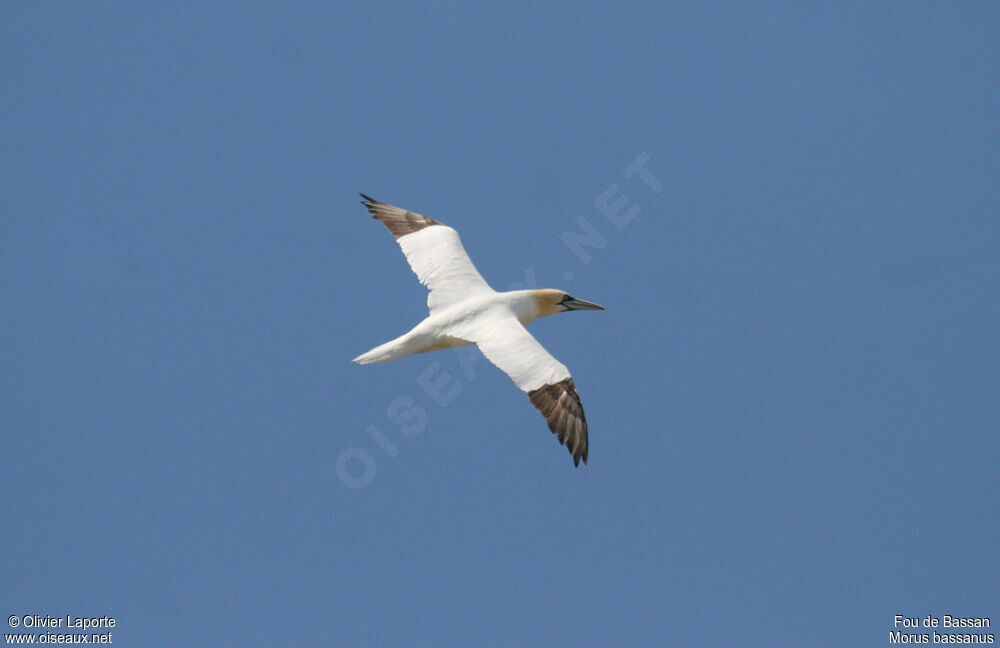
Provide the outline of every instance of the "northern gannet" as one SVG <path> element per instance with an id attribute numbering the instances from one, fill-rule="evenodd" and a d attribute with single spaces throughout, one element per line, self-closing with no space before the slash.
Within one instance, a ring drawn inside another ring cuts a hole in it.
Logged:
<path id="1" fill-rule="evenodd" d="M 429 316 L 406 334 L 372 349 L 352 360 L 360 364 L 386 362 L 411 354 L 475 344 L 489 360 L 508 375 L 546 419 L 550 429 L 570 451 L 577 466 L 588 458 L 588 438 L 587 425 L 581 401 L 567 368 L 546 351 L 524 327 L 537 318 L 571 310 L 605 310 L 602 306 L 575 298 L 563 291 L 550 289 L 496 292 L 482 278 L 464 249 L 456 230 L 424 216 L 383 203 L 362 194 L 362 202 L 374 218 L 383 223 L 395 237 L 419 281 L 429 289 L 428 302 Z"/>

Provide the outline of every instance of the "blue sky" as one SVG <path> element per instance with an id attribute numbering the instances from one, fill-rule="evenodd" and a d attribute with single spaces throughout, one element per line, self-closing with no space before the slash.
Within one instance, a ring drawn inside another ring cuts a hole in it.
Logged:
<path id="1" fill-rule="evenodd" d="M 114 616 L 116 645 L 842 646 L 887 644 L 894 614 L 1000 617 L 1000 475 L 998 130 L 1000 9 L 993 3 L 684 4 L 466 5 L 79 3 L 7 2 L 0 7 L 0 467 L 0 612 Z M 426 314 L 425 296 L 389 234 L 356 203 L 359 191 L 451 224 L 491 285 L 559 287 L 608 308 L 538 320 L 530 330 L 573 372 L 590 424 L 590 465 L 577 469 L 512 381 L 478 356 L 447 351 L 364 368 L 349 363 L 355 355 L 404 332 Z M 596 204 L 621 199 L 619 206 L 617 226 Z M 590 243 L 574 251 L 565 240 L 585 230 Z M 639 160 L 653 181 L 627 172 Z"/>

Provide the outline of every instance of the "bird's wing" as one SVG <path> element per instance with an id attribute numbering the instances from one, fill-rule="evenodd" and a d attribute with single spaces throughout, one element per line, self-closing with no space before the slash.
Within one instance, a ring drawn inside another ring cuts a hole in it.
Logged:
<path id="1" fill-rule="evenodd" d="M 493 292 L 474 266 L 462 245 L 456 230 L 424 216 L 383 203 L 362 194 L 362 202 L 374 218 L 383 223 L 396 238 L 411 267 L 421 283 L 429 289 L 428 308 L 432 312 L 460 301 L 478 292 Z"/>
<path id="2" fill-rule="evenodd" d="M 498 322 L 490 322 L 489 326 L 475 326 L 475 330 L 458 331 L 459 336 L 474 341 L 486 357 L 509 376 L 520 389 L 528 394 L 532 403 L 545 418 L 551 431 L 558 436 L 560 443 L 565 444 L 573 457 L 575 465 L 579 465 L 581 458 L 586 464 L 588 453 L 588 429 L 581 401 L 567 368 L 552 356 L 514 317 Z"/>

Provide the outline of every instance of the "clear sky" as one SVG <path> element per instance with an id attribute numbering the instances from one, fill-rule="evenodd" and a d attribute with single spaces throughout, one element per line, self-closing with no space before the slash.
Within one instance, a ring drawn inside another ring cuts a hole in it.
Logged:
<path id="1" fill-rule="evenodd" d="M 1000 215 L 1000 4 L 918 3 L 444 4 L 371 7 L 368 3 L 3 3 L 0 8 L 0 613 L 116 617 L 114 646 L 886 646 L 895 614 L 1000 617 Z M 363 368 L 349 359 L 409 329 L 426 314 L 425 296 L 391 237 L 356 201 L 359 191 L 452 225 L 493 287 L 557 287 L 608 308 L 541 319 L 530 330 L 573 373 L 590 424 L 590 465 L 577 469 L 522 392 L 480 356 L 451 350 Z"/>

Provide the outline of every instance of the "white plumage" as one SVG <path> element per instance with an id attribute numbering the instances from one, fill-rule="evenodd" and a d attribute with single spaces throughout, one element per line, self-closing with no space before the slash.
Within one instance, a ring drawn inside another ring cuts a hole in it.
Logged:
<path id="1" fill-rule="evenodd" d="M 455 230 L 429 218 L 374 200 L 362 194 L 364 204 L 373 216 L 384 224 L 396 238 L 417 278 L 429 289 L 428 302 L 429 316 L 410 331 L 355 358 L 355 362 L 366 364 L 389 361 L 408 355 L 475 343 L 488 359 L 508 375 L 545 417 L 550 428 L 569 449 L 577 465 L 588 458 L 588 431 L 581 402 L 568 369 L 546 351 L 524 326 L 539 317 L 569 310 L 604 310 L 600 305 L 576 299 L 562 291 L 550 289 L 496 292 L 486 283 L 467 255 Z"/>
<path id="2" fill-rule="evenodd" d="M 462 245 L 457 231 L 448 226 L 439 225 L 432 227 L 427 227 L 399 238 L 398 241 L 411 267 L 422 284 L 428 287 L 428 309 L 432 313 L 476 294 L 490 294 L 494 292 L 479 273 L 469 258 Z"/>

